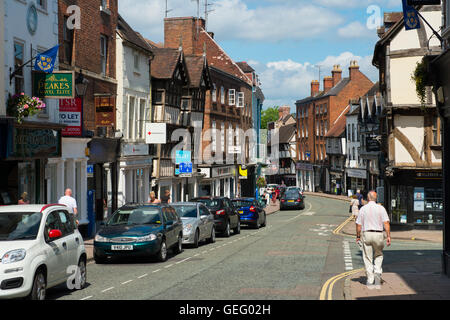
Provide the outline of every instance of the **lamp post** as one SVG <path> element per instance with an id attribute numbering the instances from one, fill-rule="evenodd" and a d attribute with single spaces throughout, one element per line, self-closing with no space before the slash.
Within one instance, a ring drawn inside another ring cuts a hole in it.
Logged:
<path id="1" fill-rule="evenodd" d="M 75 86 L 76 94 L 81 100 L 81 128 L 82 136 L 84 136 L 84 118 L 83 113 L 84 115 L 84 97 L 86 93 L 88 84 L 89 84 L 89 80 L 83 77 L 82 70 L 80 70 L 80 72 L 76 80 L 75 81 Z"/>

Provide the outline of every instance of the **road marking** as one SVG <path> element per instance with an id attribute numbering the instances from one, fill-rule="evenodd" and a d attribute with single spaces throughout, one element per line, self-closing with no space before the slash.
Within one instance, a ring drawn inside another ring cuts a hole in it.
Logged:
<path id="1" fill-rule="evenodd" d="M 113 289 L 115 288 L 113 287 L 109 287 L 111 288 L 108 288 L 100 292 L 104 293 Z"/>
<path id="2" fill-rule="evenodd" d="M 93 297 L 94 296 L 88 296 L 86 297 L 79 300 L 87 300 Z"/>
<path id="3" fill-rule="evenodd" d="M 162 270 L 160 269 L 158 269 L 154 271 L 151 273 L 156 273 Z"/>
<path id="4" fill-rule="evenodd" d="M 169 268 L 173 266 L 173 264 L 171 264 L 169 265 L 164 267 L 165 269 Z"/>
<path id="5" fill-rule="evenodd" d="M 199 253 L 198 253 L 193 256 L 196 257 L 200 255 Z"/>
<path id="6" fill-rule="evenodd" d="M 190 259 L 192 258 L 190 257 L 187 258 L 176 263 L 177 264 L 179 264 L 189 260 Z"/>
<path id="7" fill-rule="evenodd" d="M 326 282 L 322 288 L 321 291 L 319 298 L 321 300 L 332 300 L 332 292 L 334 285 L 338 280 L 342 279 L 359 272 L 363 271 L 365 269 L 357 269 L 359 270 L 354 270 L 343 273 L 335 276 L 326 281 Z M 328 294 L 327 296 L 327 292 L 328 290 Z"/>
<path id="8" fill-rule="evenodd" d="M 120 284 L 123 285 L 128 284 L 129 283 L 133 281 L 134 280 L 130 280 L 126 281 Z"/>
<path id="9" fill-rule="evenodd" d="M 148 274 L 146 274 L 139 276 L 138 279 L 140 279 L 148 276 Z"/>

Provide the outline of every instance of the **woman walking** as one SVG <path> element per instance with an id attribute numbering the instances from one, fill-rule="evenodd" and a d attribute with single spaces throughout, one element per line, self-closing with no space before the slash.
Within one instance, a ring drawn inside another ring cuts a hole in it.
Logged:
<path id="1" fill-rule="evenodd" d="M 357 218 L 359 214 L 359 208 L 360 202 L 357 195 L 354 195 L 352 196 L 351 205 L 352 221 L 356 221 Z"/>

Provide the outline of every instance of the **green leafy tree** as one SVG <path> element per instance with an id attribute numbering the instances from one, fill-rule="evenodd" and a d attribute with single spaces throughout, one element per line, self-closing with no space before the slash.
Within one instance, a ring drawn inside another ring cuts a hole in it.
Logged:
<path id="1" fill-rule="evenodd" d="M 279 118 L 279 107 L 277 106 L 273 106 L 275 107 L 270 107 L 265 110 L 262 111 L 261 120 L 261 129 L 267 129 L 268 125 L 269 122 L 273 122 L 278 120 Z"/>

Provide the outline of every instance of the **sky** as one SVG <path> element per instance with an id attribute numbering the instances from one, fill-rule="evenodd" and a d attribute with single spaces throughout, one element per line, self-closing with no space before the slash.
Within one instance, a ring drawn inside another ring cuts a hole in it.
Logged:
<path id="1" fill-rule="evenodd" d="M 374 82 L 378 81 L 378 71 L 371 63 L 375 44 L 378 39 L 376 28 L 382 22 L 383 12 L 402 11 L 402 0 L 212 0 L 208 0 L 209 8 L 207 30 L 215 33 L 215 39 L 235 62 L 246 61 L 255 69 L 260 78 L 262 90 L 266 98 L 264 108 L 289 104 L 294 111 L 295 101 L 310 96 L 310 82 L 320 77 L 329 76 L 334 65 L 339 63 L 343 71 L 343 77 L 348 77 L 348 67 L 351 60 L 357 60 L 360 70 Z M 119 12 L 132 28 L 154 42 L 163 42 L 164 27 L 163 23 L 166 7 L 166 0 L 119 0 Z M 167 17 L 197 16 L 197 0 L 167 0 L 169 12 Z M 200 16 L 204 17 L 205 0 L 200 0 Z"/>

